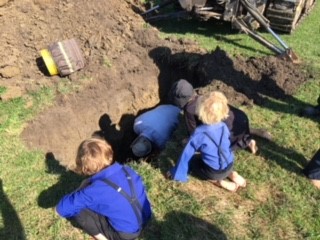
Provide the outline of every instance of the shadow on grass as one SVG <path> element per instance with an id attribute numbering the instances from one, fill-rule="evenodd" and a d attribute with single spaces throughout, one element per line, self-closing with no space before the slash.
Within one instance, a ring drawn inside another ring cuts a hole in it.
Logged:
<path id="1" fill-rule="evenodd" d="M 172 19 L 170 20 L 164 20 L 153 23 L 152 25 L 157 28 L 162 32 L 168 34 L 183 34 L 181 35 L 189 34 L 193 34 L 215 39 L 217 41 L 223 44 L 227 43 L 254 53 L 258 52 L 265 55 L 269 55 L 272 53 L 266 48 L 262 48 L 254 47 L 238 43 L 242 40 L 244 33 L 239 33 L 239 30 L 233 29 L 230 22 L 216 20 L 212 19 L 207 21 L 200 21 L 196 19 L 186 19 L 184 20 Z M 227 36 L 235 37 L 233 36 L 240 36 L 236 39 L 232 39 Z"/>
<path id="2" fill-rule="evenodd" d="M 204 220 L 187 213 L 182 212 L 178 211 L 173 211 L 165 214 L 163 221 L 156 221 L 154 218 L 149 224 L 144 231 L 142 235 L 143 239 L 148 240 L 152 240 L 156 239 L 163 240 L 184 240 L 188 239 L 219 240 L 227 240 L 226 236 L 222 230 L 210 223 Z"/>
<path id="3" fill-rule="evenodd" d="M 0 206 L 1 216 L 3 224 L 3 227 L 0 228 L 0 239 L 25 240 L 26 238 L 23 226 L 17 213 L 10 201 L 7 197 L 4 191 L 2 179 L 0 179 Z"/>
<path id="4" fill-rule="evenodd" d="M 289 172 L 292 172 L 297 174 L 298 175 L 302 175 L 302 169 L 307 163 L 308 162 L 304 155 L 298 153 L 294 149 L 290 149 L 280 146 L 274 142 L 265 140 L 263 139 L 258 139 L 259 153 L 263 158 L 267 159 L 267 161 L 273 161 L 284 169 L 285 169 Z"/>
<path id="5" fill-rule="evenodd" d="M 68 171 L 62 166 L 61 166 L 52 153 L 47 153 L 45 160 L 47 168 L 47 172 L 51 174 L 56 174 L 60 175 L 59 180 L 56 184 L 41 192 L 38 198 L 38 205 L 43 208 L 49 208 L 54 207 L 63 196 L 75 190 L 79 186 L 81 182 L 84 178 L 70 171 Z"/>

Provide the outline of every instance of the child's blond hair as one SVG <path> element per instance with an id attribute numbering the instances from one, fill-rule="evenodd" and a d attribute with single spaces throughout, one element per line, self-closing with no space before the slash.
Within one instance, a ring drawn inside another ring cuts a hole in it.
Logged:
<path id="1" fill-rule="evenodd" d="M 104 140 L 96 138 L 92 138 L 85 140 L 79 145 L 76 158 L 76 167 L 72 170 L 79 174 L 86 175 L 92 175 L 111 165 L 114 162 L 113 157 L 113 151 L 110 145 Z"/>
<path id="2" fill-rule="evenodd" d="M 225 95 L 221 92 L 217 91 L 213 91 L 202 96 L 198 99 L 196 107 L 196 113 L 199 119 L 205 124 L 212 124 L 217 123 L 223 120 L 228 117 L 229 108 L 228 105 L 228 101 Z"/>

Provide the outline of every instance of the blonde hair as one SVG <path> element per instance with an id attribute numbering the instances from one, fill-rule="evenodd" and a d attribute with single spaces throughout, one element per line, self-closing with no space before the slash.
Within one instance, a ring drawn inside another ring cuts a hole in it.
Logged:
<path id="1" fill-rule="evenodd" d="M 197 102 L 196 109 L 196 113 L 201 121 L 205 124 L 212 124 L 217 123 L 223 120 L 228 117 L 229 108 L 228 105 L 228 101 L 226 97 L 223 93 L 218 91 L 213 91 L 215 92 L 208 93 L 200 97 Z"/>
<path id="2" fill-rule="evenodd" d="M 71 169 L 75 172 L 84 175 L 92 175 L 111 165 L 114 162 L 113 157 L 113 151 L 110 145 L 104 140 L 96 138 L 91 138 L 86 140 L 85 140 L 79 145 L 75 162 L 76 165 L 74 169 Z"/>

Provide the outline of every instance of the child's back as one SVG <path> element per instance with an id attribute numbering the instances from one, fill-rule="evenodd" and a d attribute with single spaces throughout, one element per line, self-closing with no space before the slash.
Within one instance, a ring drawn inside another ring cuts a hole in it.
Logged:
<path id="1" fill-rule="evenodd" d="M 110 239 L 121 239 L 123 235 L 132 237 L 133 238 L 137 237 L 151 216 L 151 209 L 144 185 L 141 178 L 134 170 L 127 166 L 120 165 L 119 163 L 114 163 L 112 157 L 110 159 L 111 148 L 105 141 L 97 139 L 90 139 L 82 143 L 79 148 L 76 163 L 77 167 L 74 171 L 87 175 L 92 175 L 92 173 L 97 172 L 87 180 L 85 186 L 63 197 L 60 201 L 56 208 L 60 216 L 67 218 L 74 218 L 86 232 L 93 236 L 100 234 L 104 235 Z M 94 223 L 88 226 L 88 222 Z M 97 228 L 99 224 L 103 227 Z"/>

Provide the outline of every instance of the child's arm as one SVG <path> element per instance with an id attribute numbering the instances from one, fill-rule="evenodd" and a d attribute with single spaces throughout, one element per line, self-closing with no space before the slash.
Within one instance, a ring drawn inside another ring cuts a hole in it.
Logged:
<path id="1" fill-rule="evenodd" d="M 90 178 L 83 181 L 78 189 L 71 193 L 66 195 L 61 199 L 60 200 L 56 207 L 56 210 L 59 215 L 66 218 L 72 217 L 78 214 L 82 209 L 87 208 L 91 205 L 94 204 L 95 198 L 95 197 L 99 197 L 101 194 L 101 188 L 96 189 L 98 188 L 92 186 L 91 184 L 89 188 L 88 185 L 84 188 L 80 189 L 81 185 L 85 185 L 89 182 L 87 181 L 91 179 Z"/>
<path id="2" fill-rule="evenodd" d="M 189 135 L 191 135 L 194 131 L 196 129 L 197 125 L 196 117 L 194 113 L 190 113 L 189 111 L 185 110 L 184 113 L 185 121 L 186 125 Z"/>
<path id="3" fill-rule="evenodd" d="M 189 163 L 193 156 L 196 150 L 193 144 L 190 140 L 184 149 L 182 154 L 178 162 L 175 167 L 174 167 L 170 170 L 170 174 L 167 174 L 167 177 L 177 181 L 186 182 L 187 182 L 188 179 Z"/>

